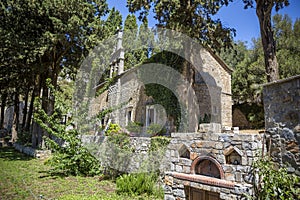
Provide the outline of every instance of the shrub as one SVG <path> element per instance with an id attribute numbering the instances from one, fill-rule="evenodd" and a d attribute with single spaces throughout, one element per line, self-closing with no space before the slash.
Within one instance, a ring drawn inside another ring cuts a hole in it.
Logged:
<path id="1" fill-rule="evenodd" d="M 34 116 L 35 121 L 46 131 L 47 131 L 50 137 L 44 137 L 47 147 L 51 149 L 53 153 L 51 157 L 45 162 L 53 167 L 49 172 L 52 174 L 64 175 L 65 176 L 72 175 L 76 175 L 91 176 L 100 174 L 101 170 L 99 161 L 83 146 L 78 133 L 76 130 L 72 130 L 66 131 L 66 125 L 60 123 L 60 119 L 56 117 L 56 113 L 49 117 L 41 107 L 40 103 L 36 102 L 37 111 Z"/>
<path id="2" fill-rule="evenodd" d="M 133 149 L 131 147 L 130 142 L 130 138 L 128 134 L 124 133 L 114 133 L 107 136 L 108 137 L 108 141 L 115 145 L 122 150 L 129 151 L 133 151 Z"/>
<path id="3" fill-rule="evenodd" d="M 119 133 L 121 131 L 121 127 L 117 124 L 113 124 L 112 122 L 109 126 L 109 128 L 105 131 L 107 132 L 105 132 L 107 136 L 108 136 L 115 133 Z"/>
<path id="4" fill-rule="evenodd" d="M 126 129 L 130 132 L 134 133 L 138 133 L 141 132 L 142 126 L 142 124 L 137 122 L 130 122 L 126 127 Z"/>
<path id="5" fill-rule="evenodd" d="M 118 194 L 123 193 L 132 196 L 145 194 L 149 195 L 153 195 L 159 197 L 163 196 L 163 192 L 161 188 L 157 186 L 158 175 L 154 173 L 138 173 L 134 174 L 125 174 L 121 176 L 116 180 L 117 192 Z"/>
<path id="6" fill-rule="evenodd" d="M 157 136 L 159 137 L 152 137 L 151 140 L 150 151 L 159 151 L 159 150 L 164 152 L 165 151 L 167 147 L 170 142 L 170 138 L 161 136 Z"/>
<path id="7" fill-rule="evenodd" d="M 249 199 L 256 200 L 275 199 L 288 200 L 299 199 L 300 195 L 300 189 L 298 185 L 300 179 L 296 175 L 287 173 L 287 168 L 283 167 L 278 168 L 275 163 L 271 161 L 270 157 L 264 157 L 253 163 L 252 169 L 250 170 L 250 174 L 252 178 L 252 182 L 254 191 L 254 195 L 247 198 Z"/>
<path id="8" fill-rule="evenodd" d="M 155 123 L 151 124 L 147 127 L 147 133 L 153 136 L 157 135 L 161 135 L 165 133 L 166 131 L 166 130 L 163 126 L 159 124 L 153 124 Z"/>

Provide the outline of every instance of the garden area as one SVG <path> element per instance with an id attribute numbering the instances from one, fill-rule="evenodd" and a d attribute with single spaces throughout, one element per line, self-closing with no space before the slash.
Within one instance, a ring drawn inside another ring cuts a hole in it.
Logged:
<path id="1" fill-rule="evenodd" d="M 65 176 L 53 175 L 49 173 L 50 167 L 44 163 L 48 160 L 34 159 L 16 151 L 10 147 L 0 147 L 0 171 L 1 175 L 0 180 L 0 195 L 2 200 L 25 199 L 59 199 L 63 200 L 86 199 L 90 199 L 94 200 L 99 199 L 107 200 L 122 199 L 163 199 L 163 193 L 159 190 L 152 190 L 152 196 L 150 193 L 151 187 L 155 187 L 153 179 L 151 180 L 151 176 L 141 175 L 124 175 L 116 179 L 105 178 L 105 181 L 102 174 L 92 177 L 82 176 Z M 139 186 L 136 182 L 139 181 L 142 185 L 145 180 L 150 184 L 143 184 L 148 186 L 148 190 Z M 136 185 L 140 190 L 144 189 L 144 191 L 138 191 L 130 187 L 129 181 Z M 128 188 L 124 188 L 125 185 Z"/>

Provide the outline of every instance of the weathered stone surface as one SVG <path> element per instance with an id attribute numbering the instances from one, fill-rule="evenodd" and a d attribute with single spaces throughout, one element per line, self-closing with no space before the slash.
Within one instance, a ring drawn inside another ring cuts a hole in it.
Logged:
<path id="1" fill-rule="evenodd" d="M 198 156 L 198 154 L 194 152 L 191 152 L 190 155 L 190 159 L 193 160 L 197 158 Z"/>

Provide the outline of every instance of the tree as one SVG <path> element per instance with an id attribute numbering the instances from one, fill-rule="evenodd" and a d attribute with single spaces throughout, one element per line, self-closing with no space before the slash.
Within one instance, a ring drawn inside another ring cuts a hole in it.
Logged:
<path id="1" fill-rule="evenodd" d="M 281 16 L 283 15 L 276 14 L 273 18 L 273 23 L 274 35 L 276 42 L 277 52 L 276 50 L 279 66 L 279 72 L 280 78 L 287 78 L 295 75 L 300 74 L 300 46 L 299 35 L 300 21 L 298 18 L 293 25 L 292 21 L 288 15 Z"/>
<path id="2" fill-rule="evenodd" d="M 144 20 L 153 6 L 153 11 L 158 22 L 157 26 L 167 28 L 181 32 L 199 40 L 199 42 L 206 46 L 208 46 L 215 50 L 219 49 L 223 46 L 230 47 L 232 39 L 232 31 L 235 30 L 223 26 L 220 20 L 216 20 L 212 19 L 212 15 L 216 14 L 220 8 L 224 5 L 229 5 L 227 4 L 233 0 L 213 0 L 208 2 L 206 1 L 195 0 L 166 1 L 159 1 L 155 0 L 143 1 L 127 0 L 127 4 L 130 12 L 135 12 L 140 11 L 139 19 Z"/>
<path id="3" fill-rule="evenodd" d="M 123 45 L 123 46 L 126 50 L 124 64 L 125 69 L 129 69 L 135 66 L 139 63 L 136 53 L 136 51 L 132 48 L 134 48 L 133 44 L 136 44 L 137 40 L 138 32 L 138 27 L 135 15 L 131 14 L 126 17 L 124 25 Z"/>
<path id="4" fill-rule="evenodd" d="M 261 38 L 264 54 L 265 70 L 267 77 L 267 81 L 270 82 L 274 81 L 278 79 L 279 79 L 279 75 L 278 64 L 276 54 L 276 47 L 272 29 L 271 18 L 272 10 L 275 5 L 275 10 L 277 11 L 285 6 L 289 6 L 289 1 L 287 0 L 255 0 L 256 4 L 256 12 L 259 22 L 260 28 Z M 252 7 L 254 7 L 254 0 L 242 0 L 245 4 L 245 8 Z"/>
<path id="5" fill-rule="evenodd" d="M 57 83 L 59 75 L 63 72 L 71 78 L 80 65 L 83 57 L 87 55 L 89 49 L 96 45 L 99 40 L 103 37 L 103 22 L 101 18 L 107 11 L 107 6 L 104 0 L 85 1 L 81 0 L 75 0 L 71 3 L 66 0 L 55 2 L 48 0 L 44 1 L 18 0 L 14 1 L 8 0 L 0 2 L 1 22 L 1 49 L 3 53 L 0 55 L 1 65 L 1 73 L 6 73 L 1 80 L 8 84 L 9 89 L 17 93 L 16 97 L 23 94 L 19 88 L 18 81 L 21 80 L 21 85 L 32 89 L 30 108 L 33 108 L 33 100 L 41 94 L 42 109 L 49 115 L 53 114 L 55 98 L 49 90 L 46 81 L 50 77 L 51 83 L 56 90 L 58 87 Z M 38 145 L 41 144 L 42 135 L 38 133 Z M 36 146 L 36 138 L 33 136 L 33 146 Z M 25 85 L 23 80 L 28 80 L 29 87 Z M 28 115 L 28 120 L 32 117 Z M 36 130 L 35 132 L 41 133 Z"/>

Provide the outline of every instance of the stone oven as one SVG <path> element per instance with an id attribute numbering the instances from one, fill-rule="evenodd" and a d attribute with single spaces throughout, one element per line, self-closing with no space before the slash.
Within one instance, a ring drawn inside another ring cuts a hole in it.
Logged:
<path id="1" fill-rule="evenodd" d="M 245 198 L 247 194 L 251 194 L 251 185 L 246 182 L 247 178 L 247 174 L 253 161 L 262 153 L 263 147 L 263 134 L 217 133 L 205 132 L 207 133 L 172 133 L 172 139 L 167 151 L 167 155 L 170 159 L 169 171 L 165 172 L 165 200 L 208 200 L 231 199 L 241 199 Z"/>

